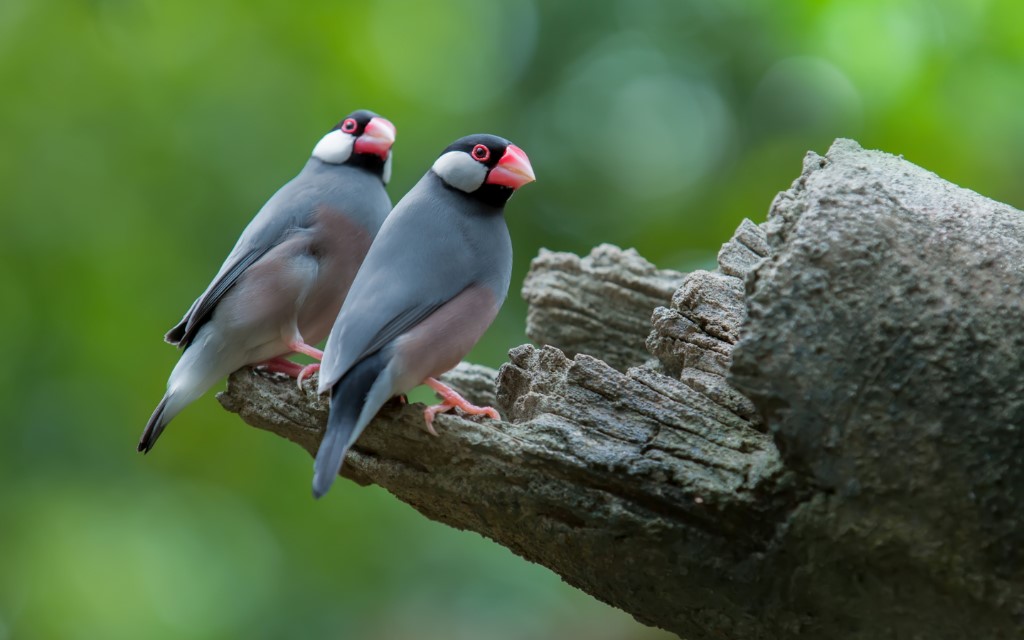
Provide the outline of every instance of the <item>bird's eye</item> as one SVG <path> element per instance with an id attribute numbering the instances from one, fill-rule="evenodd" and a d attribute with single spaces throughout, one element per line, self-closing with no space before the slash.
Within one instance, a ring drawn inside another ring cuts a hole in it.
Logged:
<path id="1" fill-rule="evenodd" d="M 355 132 L 358 126 L 356 121 L 352 118 L 348 118 L 344 120 L 341 126 L 341 131 L 347 133 L 351 133 Z"/>
<path id="2" fill-rule="evenodd" d="M 477 144 L 472 150 L 471 154 L 474 159 L 480 162 L 486 162 L 490 157 L 490 151 L 488 147 L 482 144 Z"/>

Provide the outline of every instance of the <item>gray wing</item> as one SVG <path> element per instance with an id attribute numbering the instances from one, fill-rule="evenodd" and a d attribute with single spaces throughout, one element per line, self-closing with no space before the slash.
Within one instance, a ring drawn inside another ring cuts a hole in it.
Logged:
<path id="1" fill-rule="evenodd" d="M 293 230 L 303 227 L 315 208 L 314 194 L 304 183 L 302 173 L 274 194 L 245 229 L 216 276 L 206 290 L 192 305 L 181 321 L 165 335 L 165 341 L 183 348 L 188 346 L 204 323 L 208 321 L 219 302 L 247 270 L 271 249 L 282 242 Z"/>
<path id="2" fill-rule="evenodd" d="M 422 181 L 395 208 L 382 226 L 359 271 L 328 339 L 320 372 L 320 391 L 326 391 L 360 360 L 378 351 L 412 328 L 468 287 L 483 284 L 494 290 L 500 301 L 507 291 L 512 252 L 502 216 L 486 221 L 472 219 L 451 209 L 458 205 Z M 499 255 L 491 255 L 496 241 Z"/>

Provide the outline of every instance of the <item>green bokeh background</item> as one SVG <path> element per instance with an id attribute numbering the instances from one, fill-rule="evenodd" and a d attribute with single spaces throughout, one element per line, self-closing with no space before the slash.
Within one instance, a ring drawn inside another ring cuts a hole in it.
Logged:
<path id="1" fill-rule="evenodd" d="M 477 536 L 429 522 L 381 490 L 342 482 L 320 503 L 309 498 L 311 459 L 295 446 L 247 427 L 220 409 L 210 392 L 175 421 L 152 456 L 137 456 L 134 445 L 178 354 L 159 339 L 207 284 L 244 225 L 271 193 L 300 169 L 316 140 L 346 112 L 364 106 L 391 117 L 399 131 L 391 193 L 397 200 L 451 139 L 477 130 L 503 134 L 528 151 L 539 179 L 513 199 L 507 212 L 517 258 L 509 303 L 470 359 L 495 366 L 523 337 L 525 309 L 516 289 L 538 247 L 584 252 L 600 241 L 635 247 L 660 266 L 686 270 L 712 263 L 715 251 L 744 216 L 761 221 L 774 194 L 796 177 L 805 150 L 824 151 L 837 135 L 900 154 L 962 185 L 1017 206 L 1024 205 L 1024 4 L 1013 0 L 696 1 L 692 0 L 276 2 L 256 1 L 1 0 L 0 19 L 0 346 L 0 639 L 19 638 L 634 638 L 666 637 L 562 584 L 556 576 Z"/>

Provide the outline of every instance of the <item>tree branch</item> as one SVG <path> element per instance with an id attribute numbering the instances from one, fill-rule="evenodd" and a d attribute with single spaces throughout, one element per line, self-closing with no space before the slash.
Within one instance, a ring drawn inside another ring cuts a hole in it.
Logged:
<path id="1" fill-rule="evenodd" d="M 377 483 L 430 518 L 482 533 L 640 620 L 692 638 L 753 638 L 1014 637 L 1024 622 L 1024 440 L 1018 431 L 1024 423 L 1024 215 L 943 181 L 905 161 L 839 140 L 825 158 L 809 153 L 802 176 L 774 201 L 765 230 L 746 220 L 719 254 L 719 270 L 682 275 L 658 270 L 634 253 L 603 245 L 586 258 L 545 252 L 534 261 L 523 291 L 530 303 L 528 336 L 547 347 L 518 346 L 497 374 L 465 363 L 445 377 L 475 402 L 498 402 L 503 422 L 440 415 L 435 439 L 422 430 L 421 407 L 392 404 L 383 410 L 346 459 L 343 474 L 361 483 Z M 246 369 L 233 374 L 220 402 L 248 422 L 316 451 L 328 406 L 307 387 Z"/>

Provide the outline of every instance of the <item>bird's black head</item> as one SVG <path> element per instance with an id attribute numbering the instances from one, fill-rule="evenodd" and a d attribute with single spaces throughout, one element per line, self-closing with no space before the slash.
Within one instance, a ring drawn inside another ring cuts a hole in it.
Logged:
<path id="1" fill-rule="evenodd" d="M 391 148 L 395 140 L 396 132 L 394 125 L 387 119 L 367 110 L 358 110 L 345 117 L 327 134 L 322 138 L 313 151 L 313 156 L 326 163 L 333 164 L 348 164 L 364 168 L 380 176 L 385 184 L 389 181 L 391 170 Z"/>
<path id="2" fill-rule="evenodd" d="M 476 134 L 461 138 L 449 145 L 435 162 L 432 170 L 446 186 L 463 192 L 488 204 L 502 206 L 517 188 L 536 179 L 527 155 L 521 149 L 504 138 L 487 134 Z"/>

